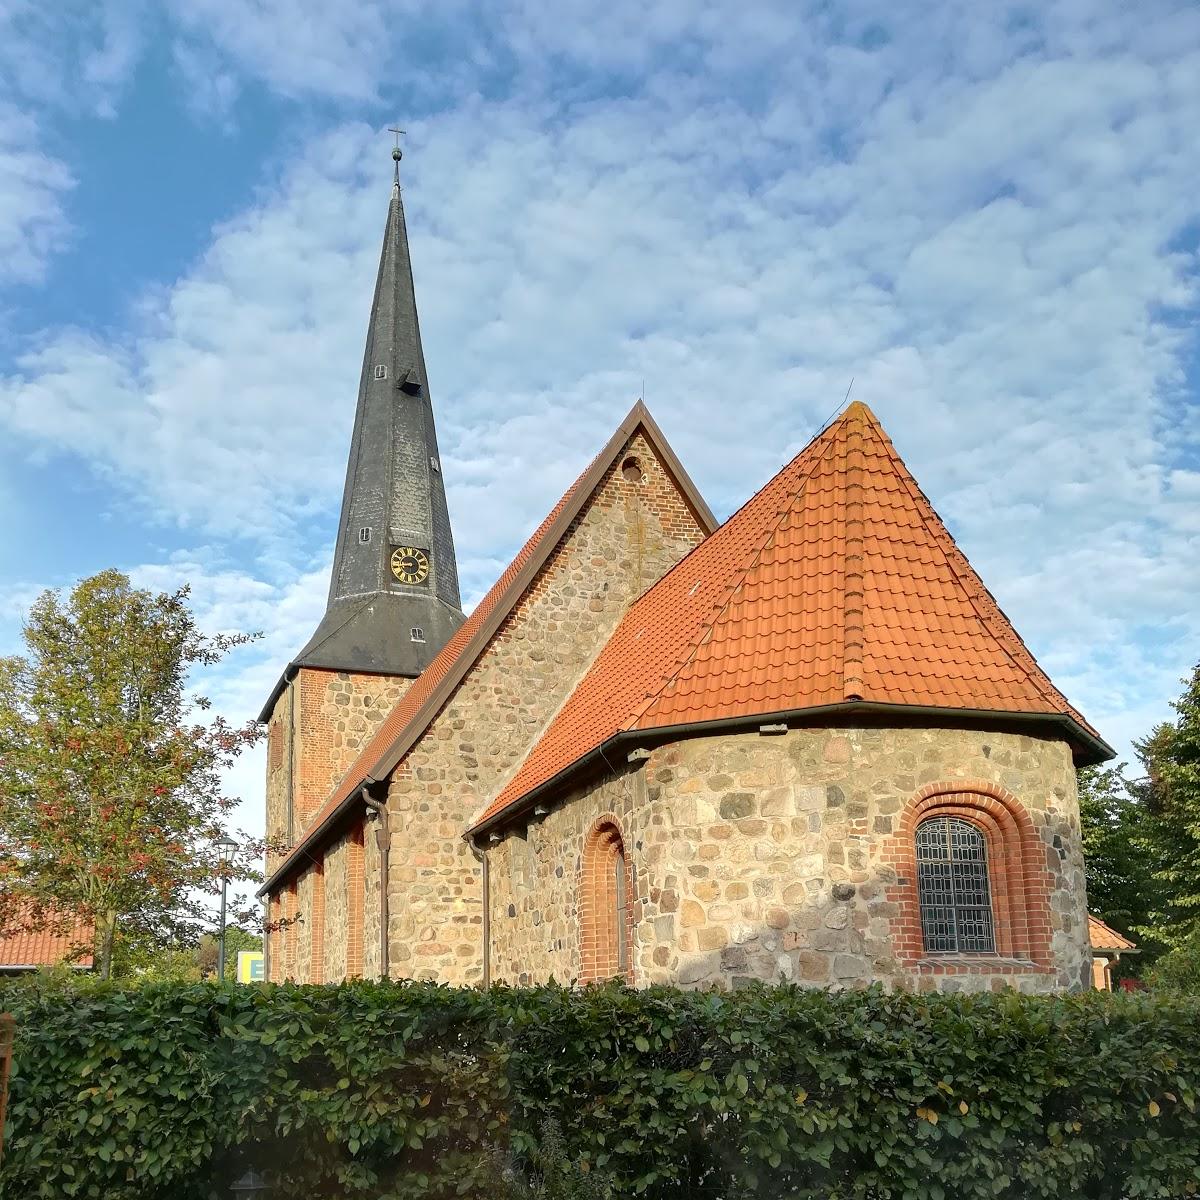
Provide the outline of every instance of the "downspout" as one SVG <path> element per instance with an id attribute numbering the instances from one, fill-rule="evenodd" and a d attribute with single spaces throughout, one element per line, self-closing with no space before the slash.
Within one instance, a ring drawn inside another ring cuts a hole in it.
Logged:
<path id="1" fill-rule="evenodd" d="M 490 871 L 487 853 L 477 845 L 473 839 L 467 839 L 470 849 L 481 865 L 482 915 L 481 935 L 482 939 L 482 985 L 484 989 L 489 988 L 491 983 L 490 952 Z"/>
<path id="2" fill-rule="evenodd" d="M 362 800 L 376 815 L 378 822 L 376 833 L 380 859 L 380 977 L 386 980 L 389 976 L 389 886 L 390 826 L 386 804 L 371 797 L 367 785 L 363 784 L 360 793 Z"/>

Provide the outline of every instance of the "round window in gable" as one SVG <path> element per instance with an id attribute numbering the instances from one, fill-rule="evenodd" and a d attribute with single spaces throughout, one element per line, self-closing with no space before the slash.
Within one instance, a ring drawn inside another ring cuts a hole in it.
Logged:
<path id="1" fill-rule="evenodd" d="M 644 473 L 638 459 L 634 455 L 626 458 L 622 464 L 621 470 L 623 476 L 628 482 L 636 484 L 642 482 L 644 478 Z"/>

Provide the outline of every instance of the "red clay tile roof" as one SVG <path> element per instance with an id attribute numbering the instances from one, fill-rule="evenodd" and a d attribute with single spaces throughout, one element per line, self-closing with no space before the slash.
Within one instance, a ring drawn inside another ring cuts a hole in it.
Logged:
<path id="1" fill-rule="evenodd" d="M 1093 949 L 1103 951 L 1135 950 L 1137 945 L 1107 925 L 1097 917 L 1089 912 L 1088 917 L 1088 927 L 1090 944 Z"/>
<path id="2" fill-rule="evenodd" d="M 514 608 L 528 586 L 529 576 L 544 564 L 614 460 L 638 430 L 648 438 L 707 532 L 716 528 L 716 521 L 643 402 L 639 400 L 595 459 L 575 481 L 460 628 L 390 712 L 310 824 L 304 836 L 259 891 L 259 895 L 275 890 L 326 834 L 328 825 L 365 783 L 384 779 L 421 734 L 426 730 L 449 697 L 440 693 L 457 687 L 481 653 L 496 628 Z"/>
<path id="3" fill-rule="evenodd" d="M 85 923 L 79 922 L 70 932 L 62 933 L 47 929 L 24 930 L 0 937 L 0 971 L 54 965 L 68 958 L 77 947 L 92 944 L 93 930 Z M 81 968 L 91 968 L 93 959 L 90 951 L 71 959 L 71 965 Z"/>
<path id="4" fill-rule="evenodd" d="M 633 605 L 583 680 L 514 776 L 475 824 L 482 824 L 564 771 L 617 733 L 860 701 L 1025 714 L 1060 714 L 1100 740 L 1045 675 L 966 560 L 865 404 L 855 403 L 713 535 L 694 549 Z"/>

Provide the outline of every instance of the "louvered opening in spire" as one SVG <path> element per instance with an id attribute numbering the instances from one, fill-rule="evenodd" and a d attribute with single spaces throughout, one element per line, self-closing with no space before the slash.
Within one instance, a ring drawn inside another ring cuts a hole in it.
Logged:
<path id="1" fill-rule="evenodd" d="M 370 313 L 326 614 L 314 636 L 291 665 L 409 676 L 419 675 L 463 621 L 456 560 L 420 331 L 403 201 L 397 177 L 392 186 L 377 277 Z M 412 627 L 422 630 L 423 641 L 410 637 Z"/>

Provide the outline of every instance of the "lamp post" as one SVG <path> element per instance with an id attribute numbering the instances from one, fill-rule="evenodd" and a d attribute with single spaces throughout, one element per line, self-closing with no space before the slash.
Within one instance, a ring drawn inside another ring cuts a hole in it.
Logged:
<path id="1" fill-rule="evenodd" d="M 221 871 L 221 887 L 220 920 L 218 947 L 218 982 L 224 982 L 226 948 L 226 916 L 228 873 L 228 868 L 233 851 L 237 849 L 237 843 L 226 834 L 216 841 Z"/>

